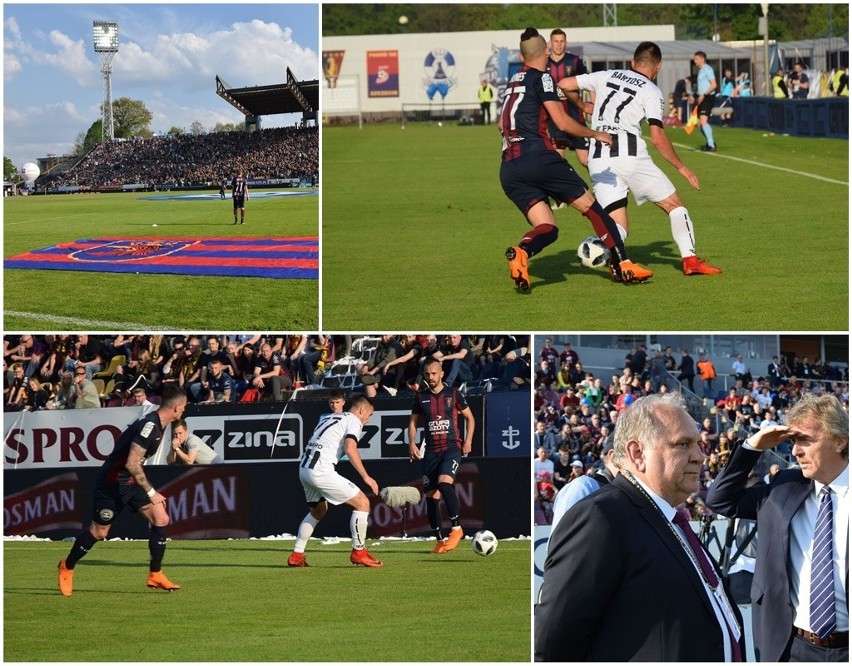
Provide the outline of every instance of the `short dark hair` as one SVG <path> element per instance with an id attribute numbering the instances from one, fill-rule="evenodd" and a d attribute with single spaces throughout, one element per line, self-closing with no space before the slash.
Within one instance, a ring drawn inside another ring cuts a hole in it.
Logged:
<path id="1" fill-rule="evenodd" d="M 537 29 L 531 27 L 527 27 L 521 35 L 520 40 L 521 42 L 526 41 L 530 39 L 540 35 Z"/>
<path id="2" fill-rule="evenodd" d="M 366 406 L 374 407 L 373 401 L 367 396 L 363 394 L 359 394 L 352 398 L 350 409 L 354 409 Z"/>
<path id="3" fill-rule="evenodd" d="M 662 55 L 660 47 L 655 42 L 645 41 L 638 45 L 634 52 L 633 60 L 640 64 L 651 64 L 655 65 L 662 61 Z"/>
<path id="4" fill-rule="evenodd" d="M 550 34 L 551 39 L 554 35 L 560 35 L 567 38 L 566 34 L 561 28 L 557 28 L 553 30 L 552 30 Z"/>
<path id="5" fill-rule="evenodd" d="M 694 53 L 694 56 L 700 56 L 706 60 L 707 60 L 707 54 L 704 52 L 699 50 Z"/>
<path id="6" fill-rule="evenodd" d="M 182 388 L 175 384 L 165 384 L 162 389 L 161 402 L 161 407 L 170 407 L 182 398 L 186 398 L 186 394 Z"/>

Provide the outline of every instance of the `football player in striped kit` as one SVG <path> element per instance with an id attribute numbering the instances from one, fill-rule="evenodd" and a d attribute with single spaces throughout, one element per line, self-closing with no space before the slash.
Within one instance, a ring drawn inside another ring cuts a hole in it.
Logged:
<path id="1" fill-rule="evenodd" d="M 641 121 L 647 120 L 650 130 L 650 138 L 656 150 L 697 190 L 700 186 L 697 176 L 680 160 L 663 128 L 665 105 L 664 96 L 654 81 L 663 64 L 660 47 L 652 42 L 643 42 L 635 49 L 631 69 L 602 71 L 566 78 L 556 83 L 565 94 L 585 90 L 596 94 L 591 128 L 612 135 L 610 146 L 594 138 L 590 142 L 589 167 L 595 197 L 615 221 L 622 239 L 626 240 L 628 233 L 627 198 L 628 191 L 632 192 L 638 205 L 650 200 L 669 215 L 672 234 L 681 255 L 683 272 L 687 275 L 718 274 L 721 270 L 696 256 L 694 226 L 690 215 L 669 179 L 653 162 L 641 134 Z"/>
<path id="2" fill-rule="evenodd" d="M 353 399 L 349 411 L 331 414 L 320 420 L 303 454 L 299 468 L 299 478 L 304 488 L 309 511 L 299 526 L 293 553 L 288 557 L 288 567 L 308 567 L 304 554 L 307 543 L 319 521 L 324 517 L 330 503 L 334 505 L 349 504 L 353 509 L 350 524 L 352 539 L 351 564 L 369 567 L 380 567 L 384 565 L 369 553 L 365 545 L 370 503 L 366 495 L 354 484 L 336 471 L 336 466 L 345 453 L 356 471 L 374 494 L 378 495 L 378 483 L 367 473 L 357 449 L 363 426 L 367 424 L 374 410 L 372 402 L 366 396 L 360 395 Z"/>

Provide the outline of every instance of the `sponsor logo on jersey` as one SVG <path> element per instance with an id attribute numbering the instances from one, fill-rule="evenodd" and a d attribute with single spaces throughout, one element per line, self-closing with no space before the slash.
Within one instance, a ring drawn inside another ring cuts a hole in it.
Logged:
<path id="1" fill-rule="evenodd" d="M 434 433 L 449 432 L 451 424 L 449 419 L 441 419 L 443 420 L 430 421 L 428 425 L 430 433 Z"/>
<path id="2" fill-rule="evenodd" d="M 100 519 L 105 523 L 110 522 L 113 518 L 115 514 L 113 510 L 109 509 L 102 509 L 99 513 Z"/>
<path id="3" fill-rule="evenodd" d="M 547 73 L 542 74 L 542 82 L 543 88 L 545 92 L 554 92 L 554 83 L 552 77 Z"/>
<path id="4" fill-rule="evenodd" d="M 140 431 L 140 435 L 145 438 L 149 437 L 154 427 L 154 423 L 148 420 Z"/>

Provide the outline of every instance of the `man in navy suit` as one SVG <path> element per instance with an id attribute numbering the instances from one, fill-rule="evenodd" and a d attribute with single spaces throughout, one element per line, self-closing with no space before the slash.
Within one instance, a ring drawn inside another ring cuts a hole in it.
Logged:
<path id="1" fill-rule="evenodd" d="M 614 461 L 620 472 L 612 482 L 571 507 L 560 520 L 551 538 L 535 620 L 535 661 L 727 661 L 742 660 L 741 626 L 737 611 L 688 523 L 681 523 L 676 507 L 699 488 L 699 477 L 704 457 L 698 445 L 698 430 L 679 393 L 649 395 L 636 401 L 620 415 L 615 432 Z"/>
<path id="2" fill-rule="evenodd" d="M 848 661 L 848 537 L 849 515 L 848 478 L 848 414 L 835 396 L 805 394 L 787 412 L 787 426 L 769 426 L 749 438 L 734 451 L 728 464 L 712 485 L 707 496 L 707 505 L 722 515 L 757 520 L 757 558 L 751 593 L 755 649 L 759 661 Z M 784 440 L 793 440 L 792 452 L 801 468 L 778 472 L 769 484 L 745 488 L 747 478 L 763 450 L 775 447 Z"/>

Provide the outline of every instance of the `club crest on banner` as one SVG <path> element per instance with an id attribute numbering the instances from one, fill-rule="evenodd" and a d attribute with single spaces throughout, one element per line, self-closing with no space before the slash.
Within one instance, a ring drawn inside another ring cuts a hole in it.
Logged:
<path id="1" fill-rule="evenodd" d="M 144 240 L 128 240 L 110 241 L 103 244 L 76 250 L 68 254 L 69 258 L 81 261 L 90 261 L 94 262 L 103 261 L 110 262 L 131 261 L 139 259 L 148 259 L 159 256 L 164 256 L 191 246 L 196 241 Z"/>

